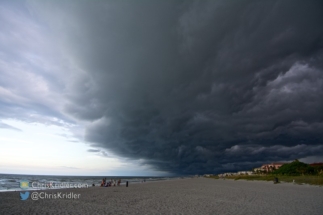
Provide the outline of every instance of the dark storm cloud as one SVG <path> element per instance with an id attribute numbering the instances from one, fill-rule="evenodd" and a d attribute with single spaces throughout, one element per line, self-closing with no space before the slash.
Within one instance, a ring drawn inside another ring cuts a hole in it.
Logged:
<path id="1" fill-rule="evenodd" d="M 55 14 L 43 14 L 57 34 L 66 51 L 83 72 L 71 82 L 69 90 L 66 94 L 70 102 L 65 107 L 65 111 L 76 118 L 90 122 L 87 128 L 85 137 L 94 147 L 105 148 L 120 156 L 131 159 L 144 159 L 143 163 L 152 165 L 158 170 L 184 174 L 212 172 L 250 168 L 266 162 L 289 160 L 322 154 L 323 130 L 323 5 L 321 1 L 146 1 L 137 2 L 97 1 L 93 3 L 61 3 L 55 6 L 42 3 L 38 8 L 50 8 Z"/>

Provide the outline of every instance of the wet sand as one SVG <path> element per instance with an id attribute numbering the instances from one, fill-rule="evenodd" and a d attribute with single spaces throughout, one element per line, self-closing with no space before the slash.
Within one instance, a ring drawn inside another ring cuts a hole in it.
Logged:
<path id="1" fill-rule="evenodd" d="M 19 192 L 12 192 L 0 193 L 0 214 L 109 214 L 258 214 L 309 214 L 314 215 L 323 213 L 323 187 L 304 185 L 298 185 L 290 183 L 273 184 L 273 182 L 253 181 L 245 181 L 241 180 L 237 181 L 230 180 L 199 178 L 193 179 L 184 179 L 134 184 L 130 184 L 128 188 L 124 186 L 118 187 L 110 187 L 106 188 L 96 187 L 78 189 L 52 190 L 46 191 L 47 194 L 67 194 L 72 193 L 77 195 L 80 194 L 78 199 L 47 199 L 31 200 L 30 196 L 26 201 L 20 200 Z"/>

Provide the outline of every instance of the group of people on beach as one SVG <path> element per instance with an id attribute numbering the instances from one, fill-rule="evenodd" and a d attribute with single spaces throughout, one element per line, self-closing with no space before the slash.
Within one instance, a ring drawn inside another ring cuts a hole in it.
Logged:
<path id="1" fill-rule="evenodd" d="M 117 186 L 115 185 L 120 186 L 121 180 L 122 179 L 114 180 L 110 179 L 110 181 L 106 181 L 108 180 L 105 178 L 103 178 L 101 183 L 101 187 L 104 187 Z"/>

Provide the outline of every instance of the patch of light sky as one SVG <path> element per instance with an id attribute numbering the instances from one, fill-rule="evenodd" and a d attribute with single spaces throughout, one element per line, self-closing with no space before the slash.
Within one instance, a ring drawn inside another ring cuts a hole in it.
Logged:
<path id="1" fill-rule="evenodd" d="M 116 157 L 104 157 L 97 153 L 87 151 L 92 148 L 87 144 L 74 138 L 72 133 L 67 128 L 55 125 L 46 125 L 39 123 L 30 123 L 9 119 L 2 121 L 6 124 L 17 129 L 0 129 L 0 139 L 1 147 L 0 156 L 1 160 L 0 165 L 0 173 L 33 174 L 68 175 L 150 175 L 153 171 L 147 169 L 135 167 L 133 164 L 123 162 Z M 137 168 L 137 172 L 132 170 Z"/>

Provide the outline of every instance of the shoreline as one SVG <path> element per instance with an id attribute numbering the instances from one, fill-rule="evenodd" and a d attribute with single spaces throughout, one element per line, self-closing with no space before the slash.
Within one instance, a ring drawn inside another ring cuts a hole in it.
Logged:
<path id="1" fill-rule="evenodd" d="M 92 186 L 92 184 L 87 187 L 75 188 L 76 187 L 66 188 L 68 187 L 59 188 L 35 189 L 23 189 L 19 188 L 14 190 L 12 189 L 4 190 L 0 190 L 0 193 L 12 192 L 16 192 L 37 191 L 43 191 L 58 190 L 62 190 L 67 189 L 65 190 L 74 189 L 86 189 L 90 188 L 101 187 L 99 182 L 98 183 L 94 185 L 96 186 Z M 151 180 L 143 182 L 133 181 L 132 181 L 128 183 L 132 185 L 137 184 L 141 184 L 158 182 L 169 181 L 177 180 L 190 179 L 188 178 L 168 178 L 170 179 L 156 180 Z M 122 186 L 126 186 L 126 182 L 123 182 L 119 185 Z M 103 188 L 112 188 L 110 187 L 102 187 Z M 117 187 L 116 185 L 115 187 Z"/>
<path id="2" fill-rule="evenodd" d="M 162 214 L 276 214 L 303 214 L 320 215 L 323 209 L 322 198 L 323 200 L 323 189 L 312 186 L 295 186 L 289 183 L 275 184 L 264 181 L 259 181 L 250 183 L 245 180 L 211 180 L 207 178 L 187 178 L 185 179 L 170 180 L 131 184 L 127 188 L 126 186 L 114 187 L 98 187 L 50 190 L 43 191 L 43 196 L 47 194 L 52 196 L 60 192 L 65 195 L 79 195 L 79 198 L 70 199 L 62 198 L 33 200 L 30 198 L 24 201 L 20 200 L 19 192 L 12 192 L 0 193 L 1 205 L 0 210 L 0 214 L 60 214 Z"/>

